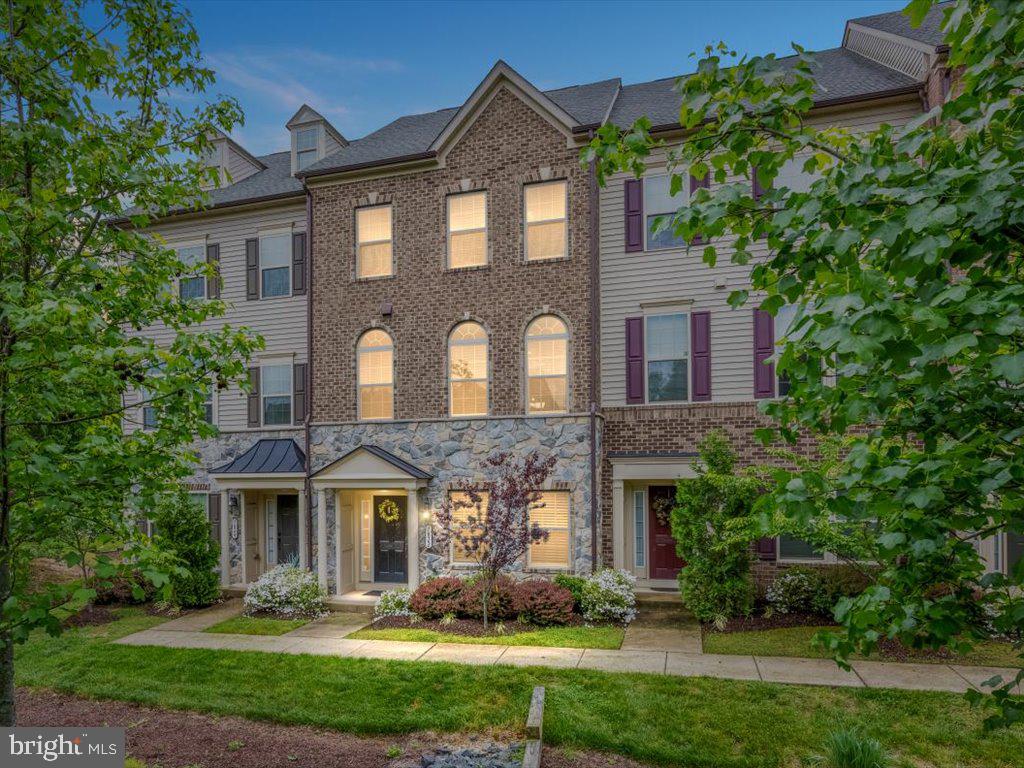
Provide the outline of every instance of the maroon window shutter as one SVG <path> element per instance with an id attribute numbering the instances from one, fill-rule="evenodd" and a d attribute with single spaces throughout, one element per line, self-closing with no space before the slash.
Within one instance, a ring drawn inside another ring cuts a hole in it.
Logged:
<path id="1" fill-rule="evenodd" d="M 635 252 L 643 250 L 643 194 L 642 179 L 626 179 L 625 184 L 625 252 Z"/>
<path id="2" fill-rule="evenodd" d="M 247 400 L 247 427 L 258 427 L 262 426 L 261 413 L 260 380 L 260 367 L 249 367 L 249 377 L 250 389 Z"/>
<path id="3" fill-rule="evenodd" d="M 220 262 L 219 244 L 207 244 L 206 255 L 207 262 L 212 268 L 214 274 L 207 279 L 207 298 L 214 299 L 220 298 L 221 294 L 221 285 Z"/>
<path id="4" fill-rule="evenodd" d="M 246 266 L 246 300 L 259 300 L 259 240 L 254 238 L 245 240 Z"/>
<path id="5" fill-rule="evenodd" d="M 304 423 L 306 415 L 307 402 L 306 393 L 306 364 L 294 364 L 293 369 L 293 420 L 294 424 L 300 424 Z"/>
<path id="6" fill-rule="evenodd" d="M 626 318 L 626 399 L 628 404 L 641 404 L 645 402 L 644 391 L 644 330 L 642 317 Z"/>
<path id="7" fill-rule="evenodd" d="M 306 291 L 306 233 L 294 233 L 292 239 L 292 295 L 303 295 Z"/>
<path id="8" fill-rule="evenodd" d="M 751 169 L 752 196 L 755 201 L 760 200 L 767 191 L 762 185 L 757 174 L 757 166 L 752 166 Z"/>
<path id="9" fill-rule="evenodd" d="M 710 313 L 706 311 L 692 313 L 690 326 L 691 334 L 692 395 L 692 401 L 711 401 L 710 325 Z"/>
<path id="10" fill-rule="evenodd" d="M 754 397 L 758 399 L 771 398 L 775 396 L 775 377 L 774 364 L 765 362 L 775 353 L 774 340 L 774 317 L 765 310 L 754 309 Z"/>
<path id="11" fill-rule="evenodd" d="M 692 175 L 690 175 L 690 194 L 691 198 L 699 189 L 710 189 L 710 170 L 701 181 Z M 699 234 L 694 236 L 691 245 L 699 245 L 705 242 L 703 237 Z"/>
<path id="12" fill-rule="evenodd" d="M 773 536 L 757 540 L 755 547 L 756 553 L 760 560 L 775 560 L 776 556 L 776 540 Z"/>
<path id="13" fill-rule="evenodd" d="M 208 493 L 208 511 L 212 540 L 219 546 L 220 542 L 221 520 L 221 495 L 218 493 Z"/>

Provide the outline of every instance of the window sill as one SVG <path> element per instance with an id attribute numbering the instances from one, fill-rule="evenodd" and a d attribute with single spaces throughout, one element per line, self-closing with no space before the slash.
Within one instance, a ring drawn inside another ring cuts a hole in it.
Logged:
<path id="1" fill-rule="evenodd" d="M 286 294 L 275 296 L 265 296 L 261 295 L 258 300 L 261 301 L 272 301 L 276 300 L 289 299 L 294 297 L 293 293 Z"/>
<path id="2" fill-rule="evenodd" d="M 541 259 L 532 259 L 524 256 L 523 262 L 527 265 L 535 265 L 556 263 L 572 261 L 571 255 L 565 255 L 567 256 L 545 258 Z"/>
<path id="3" fill-rule="evenodd" d="M 394 273 L 386 275 L 369 276 L 363 277 L 352 277 L 352 283 L 367 283 L 390 280 L 395 279 L 397 275 Z"/>
<path id="4" fill-rule="evenodd" d="M 459 267 L 446 266 L 444 271 L 447 273 L 469 273 L 489 270 L 491 268 L 491 264 L 489 262 L 484 264 Z"/>

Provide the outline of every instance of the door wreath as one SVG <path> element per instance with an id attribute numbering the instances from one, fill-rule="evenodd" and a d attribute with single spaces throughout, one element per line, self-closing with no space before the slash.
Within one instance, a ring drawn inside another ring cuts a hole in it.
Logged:
<path id="1" fill-rule="evenodd" d="M 398 521 L 400 517 L 400 511 L 398 506 L 393 500 L 385 499 L 378 506 L 378 515 L 383 522 L 389 523 L 393 523 Z"/>

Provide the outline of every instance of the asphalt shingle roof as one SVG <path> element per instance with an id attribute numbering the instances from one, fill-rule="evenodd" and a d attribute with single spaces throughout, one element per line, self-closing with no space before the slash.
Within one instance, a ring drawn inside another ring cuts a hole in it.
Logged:
<path id="1" fill-rule="evenodd" d="M 814 73 L 817 85 L 816 98 L 822 102 L 849 98 L 917 86 L 917 81 L 844 48 L 834 48 L 815 53 Z M 640 116 L 647 116 L 654 127 L 672 125 L 678 123 L 680 99 L 674 88 L 678 77 L 664 79 L 623 86 L 610 116 L 610 122 L 622 127 L 630 126 Z M 796 56 L 779 60 L 784 64 L 797 62 Z"/>
<path id="2" fill-rule="evenodd" d="M 874 15 L 851 19 L 849 22 L 938 47 L 944 43 L 944 36 L 940 27 L 945 9 L 950 3 L 939 3 L 931 8 L 920 26 L 915 28 L 911 24 L 909 18 L 900 11 Z"/>
<path id="3" fill-rule="evenodd" d="M 265 438 L 259 440 L 243 453 L 231 461 L 212 470 L 211 474 L 256 474 L 279 473 L 303 473 L 305 465 L 305 454 L 293 439 L 288 438 L 278 439 Z"/>

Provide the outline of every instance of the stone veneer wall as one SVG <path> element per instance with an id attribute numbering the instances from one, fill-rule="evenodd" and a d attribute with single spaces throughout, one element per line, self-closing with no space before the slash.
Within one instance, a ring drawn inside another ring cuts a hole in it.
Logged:
<path id="1" fill-rule="evenodd" d="M 419 499 L 420 509 L 436 511 L 451 483 L 457 479 L 482 478 L 482 461 L 496 451 L 502 450 L 521 455 L 531 451 L 555 455 L 557 460 L 548 489 L 570 491 L 571 565 L 577 572 L 589 572 L 591 565 L 590 423 L 587 417 L 565 417 L 507 418 L 314 425 L 311 434 L 311 465 L 314 472 L 361 445 L 376 445 L 434 475 Z M 447 569 L 447 555 L 436 544 L 428 550 L 425 546 L 425 525 L 421 524 L 419 545 L 421 577 Z M 333 534 L 334 524 L 334 493 L 328 496 L 329 545 L 328 560 L 329 582 L 333 585 L 335 577 Z M 316 542 L 315 515 L 312 541 Z M 316 569 L 316 552 L 312 568 Z"/>

